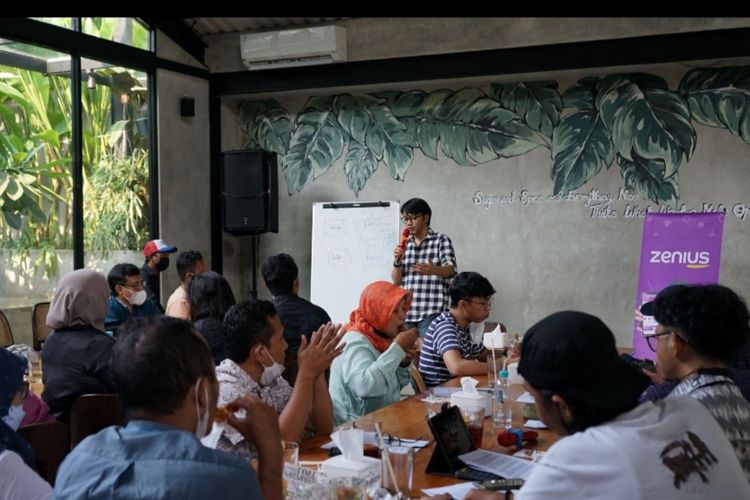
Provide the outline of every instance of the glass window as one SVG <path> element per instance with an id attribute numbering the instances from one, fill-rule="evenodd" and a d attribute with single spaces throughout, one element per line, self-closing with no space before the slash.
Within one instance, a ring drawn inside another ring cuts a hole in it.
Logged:
<path id="1" fill-rule="evenodd" d="M 91 35 L 115 42 L 121 43 L 145 50 L 150 50 L 150 33 L 147 27 L 134 18 L 95 18 L 82 18 L 82 32 Z"/>
<path id="2" fill-rule="evenodd" d="M 45 17 L 32 17 L 31 19 L 55 25 L 61 27 L 72 29 L 72 18 L 68 17 L 67 18 Z"/>
<path id="3" fill-rule="evenodd" d="M 141 250 L 149 238 L 149 145 L 150 133 L 147 74 L 127 68 L 112 66 L 98 61 L 83 59 L 82 66 L 86 72 L 82 85 L 84 143 L 83 152 L 84 186 L 84 246 L 86 266 L 107 273 L 115 263 L 128 262 L 140 266 L 142 258 Z"/>
<path id="4" fill-rule="evenodd" d="M 0 265 L 2 276 L 0 280 L 0 309 L 11 309 L 30 306 L 37 302 L 49 300 L 59 278 L 73 269 L 71 121 L 70 57 L 66 54 L 30 45 L 1 41 L 0 46 L 0 213 L 0 251 L 3 255 Z M 50 61 L 55 67 L 64 69 L 60 72 L 50 71 Z"/>

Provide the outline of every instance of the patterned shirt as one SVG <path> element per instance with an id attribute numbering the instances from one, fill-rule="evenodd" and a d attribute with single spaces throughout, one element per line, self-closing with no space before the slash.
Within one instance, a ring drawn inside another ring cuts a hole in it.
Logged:
<path id="1" fill-rule="evenodd" d="M 448 309 L 431 322 L 424 339 L 419 360 L 419 371 L 428 387 L 439 385 L 454 377 L 448 370 L 442 356 L 450 350 L 458 350 L 464 359 L 476 358 L 485 348 L 481 343 L 477 344 L 472 343 L 468 326 L 462 329 Z"/>
<path id="2" fill-rule="evenodd" d="M 429 227 L 427 235 L 420 245 L 416 245 L 413 235 L 409 238 L 402 261 L 401 269 L 402 273 L 402 287 L 413 292 L 413 301 L 406 318 L 406 322 L 417 322 L 431 314 L 439 313 L 448 307 L 448 291 L 451 279 L 433 275 L 425 275 L 419 274 L 412 270 L 412 264 L 428 261 L 437 266 L 443 266 L 452 265 L 457 270 L 455 253 L 450 238 L 443 234 L 435 232 Z"/>
<path id="3" fill-rule="evenodd" d="M 745 400 L 737 386 L 731 378 L 728 370 L 720 369 L 701 369 L 681 380 L 670 394 L 669 398 L 677 397 L 686 395 L 701 402 L 709 411 L 720 425 L 733 447 L 739 461 L 745 473 L 745 477 L 750 481 L 750 403 Z"/>
<path id="4" fill-rule="evenodd" d="M 230 359 L 224 359 L 215 370 L 219 384 L 219 395 L 218 406 L 223 406 L 240 397 L 251 394 L 257 397 L 276 410 L 280 415 L 291 396 L 292 388 L 283 377 L 277 377 L 269 386 L 261 386 L 238 365 Z M 227 426 L 223 432 L 217 444 L 217 449 L 227 451 L 249 460 L 258 456 L 255 446 L 245 440 L 243 436 L 231 426 Z M 240 417 L 244 417 L 244 409 L 236 413 Z"/>

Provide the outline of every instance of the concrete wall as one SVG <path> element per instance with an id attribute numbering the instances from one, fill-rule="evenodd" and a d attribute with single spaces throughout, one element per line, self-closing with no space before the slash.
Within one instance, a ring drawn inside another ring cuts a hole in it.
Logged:
<path id="1" fill-rule="evenodd" d="M 750 18 L 384 18 L 357 18 L 334 23 L 347 28 L 347 61 L 354 61 L 514 47 L 570 42 L 709 30 L 750 26 Z M 240 37 L 238 33 L 205 36 L 203 40 L 207 43 L 206 62 L 212 72 L 244 71 L 239 49 Z"/>
<path id="2" fill-rule="evenodd" d="M 359 195 L 358 201 L 368 201 L 422 197 L 432 205 L 434 229 L 452 237 L 457 254 L 459 269 L 477 271 L 488 277 L 498 291 L 491 318 L 505 323 L 511 332 L 522 332 L 548 313 L 563 309 L 579 309 L 599 315 L 615 332 L 619 345 L 630 346 L 643 221 L 642 210 L 661 208 L 622 189 L 624 184 L 616 164 L 575 191 L 580 194 L 613 196 L 613 201 L 595 208 L 584 201 L 531 201 L 529 195 L 549 196 L 553 191 L 550 176 L 551 155 L 549 149 L 539 148 L 522 156 L 494 161 L 475 167 L 460 167 L 441 153 L 437 161 L 427 158 L 417 150 L 403 182 L 394 181 L 382 163 Z M 676 207 L 701 211 L 708 204 L 729 208 L 725 223 L 721 281 L 745 296 L 749 296 L 750 268 L 747 264 L 747 250 L 750 246 L 750 214 L 732 213 L 734 206 L 750 206 L 748 173 L 750 145 L 727 131 L 694 124 L 697 135 L 697 147 L 691 160 L 679 167 L 680 196 Z M 287 195 L 285 182 L 281 180 L 279 201 L 280 233 L 261 236 L 261 259 L 280 251 L 292 253 L 300 267 L 301 295 L 309 297 L 311 210 L 312 202 L 355 200 L 343 173 L 343 155 L 327 172 L 292 196 Z M 664 76 L 673 90 L 689 66 L 673 65 L 647 68 L 630 68 Z M 568 72 L 555 75 L 562 91 L 591 72 Z M 294 115 L 304 104 L 307 97 L 278 97 L 279 103 Z M 479 87 L 483 80 L 456 82 L 448 88 Z M 478 193 L 497 200 L 493 203 L 477 203 Z M 534 75 L 540 80 L 550 75 Z M 357 88 L 355 95 L 367 92 Z M 231 136 L 237 131 L 224 129 Z M 444 88 L 423 86 L 419 89 Z"/>
<path id="3" fill-rule="evenodd" d="M 209 267 L 211 260 L 210 229 L 210 202 L 209 189 L 210 181 L 208 80 L 163 70 L 157 70 L 159 150 L 159 175 L 160 237 L 169 244 L 178 247 L 178 252 L 191 249 L 200 251 Z M 159 56 L 187 63 L 191 59 L 159 32 L 157 43 Z M 172 257 L 169 269 L 162 273 L 161 290 L 163 305 L 179 283 L 175 262 L 176 254 Z M 179 100 L 183 97 L 195 98 L 195 116 L 187 118 L 180 117 Z"/>

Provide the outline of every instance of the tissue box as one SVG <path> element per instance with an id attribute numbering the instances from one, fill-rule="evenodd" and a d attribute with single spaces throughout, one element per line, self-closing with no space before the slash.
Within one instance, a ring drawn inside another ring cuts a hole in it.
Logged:
<path id="1" fill-rule="evenodd" d="M 488 349 L 503 349 L 509 347 L 512 342 L 512 335 L 508 332 L 502 332 L 497 328 L 491 332 L 484 333 L 483 338 L 483 345 Z"/>
<path id="2" fill-rule="evenodd" d="M 461 408 L 484 408 L 486 416 L 492 416 L 492 395 L 482 392 L 474 393 L 470 393 L 462 391 L 451 393 L 450 399 L 450 403 Z"/>
<path id="3" fill-rule="evenodd" d="M 380 476 L 381 470 L 381 461 L 375 458 L 364 456 L 360 459 L 355 461 L 348 460 L 342 455 L 338 455 L 324 461 L 321 465 L 321 470 L 326 474 L 328 478 L 347 477 L 365 477 L 369 472 L 374 472 Z"/>

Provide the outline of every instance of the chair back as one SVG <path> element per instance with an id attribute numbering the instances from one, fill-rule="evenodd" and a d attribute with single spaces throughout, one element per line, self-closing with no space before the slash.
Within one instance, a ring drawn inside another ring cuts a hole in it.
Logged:
<path id="1" fill-rule="evenodd" d="M 42 345 L 46 340 L 50 330 L 46 324 L 46 319 L 50 306 L 50 302 L 42 302 L 34 305 L 32 311 L 32 323 L 33 347 L 35 351 L 39 351 L 42 349 Z"/>
<path id="2" fill-rule="evenodd" d="M 70 435 L 68 426 L 62 422 L 54 421 L 31 424 L 20 427 L 17 432 L 29 442 L 35 454 L 37 471 L 46 480 L 53 486 L 58 468 L 70 449 L 69 443 Z"/>
<path id="3" fill-rule="evenodd" d="M 4 313 L 0 310 L 0 346 L 7 347 L 14 344 L 14 340 L 12 332 L 11 327 Z"/>
<path id="4" fill-rule="evenodd" d="M 413 385 L 417 393 L 421 393 L 426 391 L 426 386 L 424 381 L 416 365 L 412 363 L 411 368 L 412 385 Z"/>
<path id="5" fill-rule="evenodd" d="M 122 425 L 124 421 L 121 400 L 117 394 L 86 394 L 78 397 L 74 400 L 71 409 L 69 421 L 70 429 L 70 445 L 71 449 L 86 437 L 97 432 L 106 427 L 113 425 Z"/>

